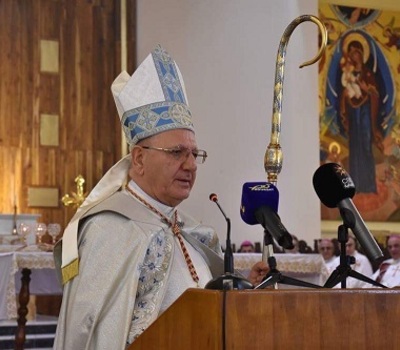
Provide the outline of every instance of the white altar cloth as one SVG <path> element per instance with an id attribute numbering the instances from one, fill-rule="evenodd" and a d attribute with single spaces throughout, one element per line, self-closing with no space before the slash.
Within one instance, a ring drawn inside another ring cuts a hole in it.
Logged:
<path id="1" fill-rule="evenodd" d="M 277 268 L 283 275 L 303 281 L 315 284 L 319 286 L 323 285 L 329 276 L 328 270 L 327 270 L 323 259 L 320 254 L 294 254 L 287 253 L 283 254 L 274 254 L 277 264 Z M 245 276 L 247 277 L 253 265 L 257 262 L 262 260 L 262 253 L 234 253 L 234 267 Z M 286 289 L 289 286 L 285 286 Z"/>
<path id="2" fill-rule="evenodd" d="M 31 269 L 30 295 L 53 295 L 62 293 L 62 289 L 56 278 L 54 267 L 53 253 L 40 250 L 37 246 L 32 246 L 24 247 L 20 245 L 0 245 L 0 319 L 12 319 L 17 317 L 17 307 L 16 296 L 20 289 L 20 283 L 21 277 L 20 270 L 24 268 Z"/>

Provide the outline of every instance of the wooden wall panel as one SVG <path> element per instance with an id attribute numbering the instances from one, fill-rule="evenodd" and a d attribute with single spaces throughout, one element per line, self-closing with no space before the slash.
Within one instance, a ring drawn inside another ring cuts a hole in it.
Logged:
<path id="1" fill-rule="evenodd" d="M 76 210 L 60 204 L 58 208 L 28 208 L 27 197 L 28 187 L 57 187 L 60 191 L 60 198 L 65 194 L 76 190 L 75 177 L 80 174 L 86 179 L 85 190 L 90 190 L 102 176 L 121 156 L 121 140 L 120 125 L 109 86 L 120 71 L 120 0 L 40 0 L 34 1 L 18 0 L 0 1 L 0 77 L 0 163 L 2 167 L 0 174 L 0 213 L 13 213 L 14 193 L 20 213 L 40 213 L 44 222 L 60 222 L 64 228 Z M 40 40 L 50 40 L 59 42 L 59 73 L 40 72 Z M 42 113 L 59 115 L 59 146 L 40 146 L 40 117 Z M 135 35 L 135 1 L 129 0 L 129 10 L 134 12 L 129 15 L 129 35 Z M 129 59 L 131 74 L 134 68 L 135 57 Z M 130 53 L 136 53 L 136 48 L 130 48 Z M 129 38 L 130 43 L 136 40 Z"/>

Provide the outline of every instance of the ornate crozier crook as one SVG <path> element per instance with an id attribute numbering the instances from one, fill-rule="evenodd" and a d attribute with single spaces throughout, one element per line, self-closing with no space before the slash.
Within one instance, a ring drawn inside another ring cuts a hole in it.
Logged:
<path id="1" fill-rule="evenodd" d="M 307 21 L 314 22 L 318 26 L 322 39 L 318 54 L 312 59 L 300 65 L 300 68 L 317 62 L 321 57 L 327 45 L 327 31 L 325 25 L 316 17 L 312 15 L 302 15 L 293 20 L 286 28 L 281 38 L 277 55 L 273 104 L 273 111 L 271 133 L 270 143 L 266 150 L 264 160 L 264 167 L 267 174 L 267 181 L 275 185 L 277 182 L 277 177 L 282 168 L 282 160 L 283 158 L 281 148 L 279 142 L 281 126 L 281 121 L 282 101 L 283 91 L 284 71 L 286 50 L 290 36 L 296 27 L 301 23 Z"/>

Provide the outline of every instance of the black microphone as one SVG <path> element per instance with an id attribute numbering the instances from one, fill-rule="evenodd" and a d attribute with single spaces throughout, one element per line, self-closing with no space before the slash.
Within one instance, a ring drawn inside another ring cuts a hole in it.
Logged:
<path id="1" fill-rule="evenodd" d="M 334 163 L 327 163 L 318 168 L 313 177 L 313 183 L 315 191 L 323 204 L 330 208 L 337 207 L 346 226 L 351 229 L 370 259 L 376 260 L 384 256 L 379 246 L 365 224 L 351 198 L 355 195 L 356 189 L 354 184 L 351 178 L 344 168 L 338 164 Z"/>
<path id="2" fill-rule="evenodd" d="M 224 270 L 225 274 L 228 273 L 234 273 L 234 261 L 230 238 L 231 226 L 231 221 L 226 215 L 219 203 L 217 195 L 213 193 L 209 195 L 209 199 L 217 205 L 225 219 L 227 223 L 226 250 L 225 248 L 224 257 Z"/>
<path id="3" fill-rule="evenodd" d="M 222 276 L 215 278 L 210 281 L 205 285 L 205 289 L 227 290 L 236 289 L 253 289 L 253 285 L 247 280 L 243 277 L 236 275 L 234 269 L 234 261 L 230 238 L 231 224 L 230 220 L 225 213 L 219 203 L 217 195 L 213 193 L 209 195 L 209 199 L 217 205 L 225 219 L 227 223 L 227 229 L 226 246 L 224 254 L 224 273 Z"/>

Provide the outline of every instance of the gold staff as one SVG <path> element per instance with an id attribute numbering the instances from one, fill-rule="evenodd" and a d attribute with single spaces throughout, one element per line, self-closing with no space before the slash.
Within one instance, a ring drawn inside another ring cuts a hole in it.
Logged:
<path id="1" fill-rule="evenodd" d="M 281 170 L 283 157 L 281 147 L 279 142 L 281 127 L 281 121 L 282 101 L 283 91 L 284 71 L 286 50 L 290 36 L 296 27 L 301 23 L 307 21 L 314 22 L 318 27 L 322 37 L 322 41 L 317 55 L 312 59 L 300 65 L 300 68 L 317 62 L 321 57 L 326 47 L 328 35 L 325 25 L 316 17 L 312 15 L 302 15 L 293 20 L 286 28 L 281 39 L 277 55 L 273 104 L 273 111 L 270 143 L 266 150 L 264 160 L 264 167 L 267 174 L 267 181 L 275 185 L 277 182 L 277 177 Z"/>

